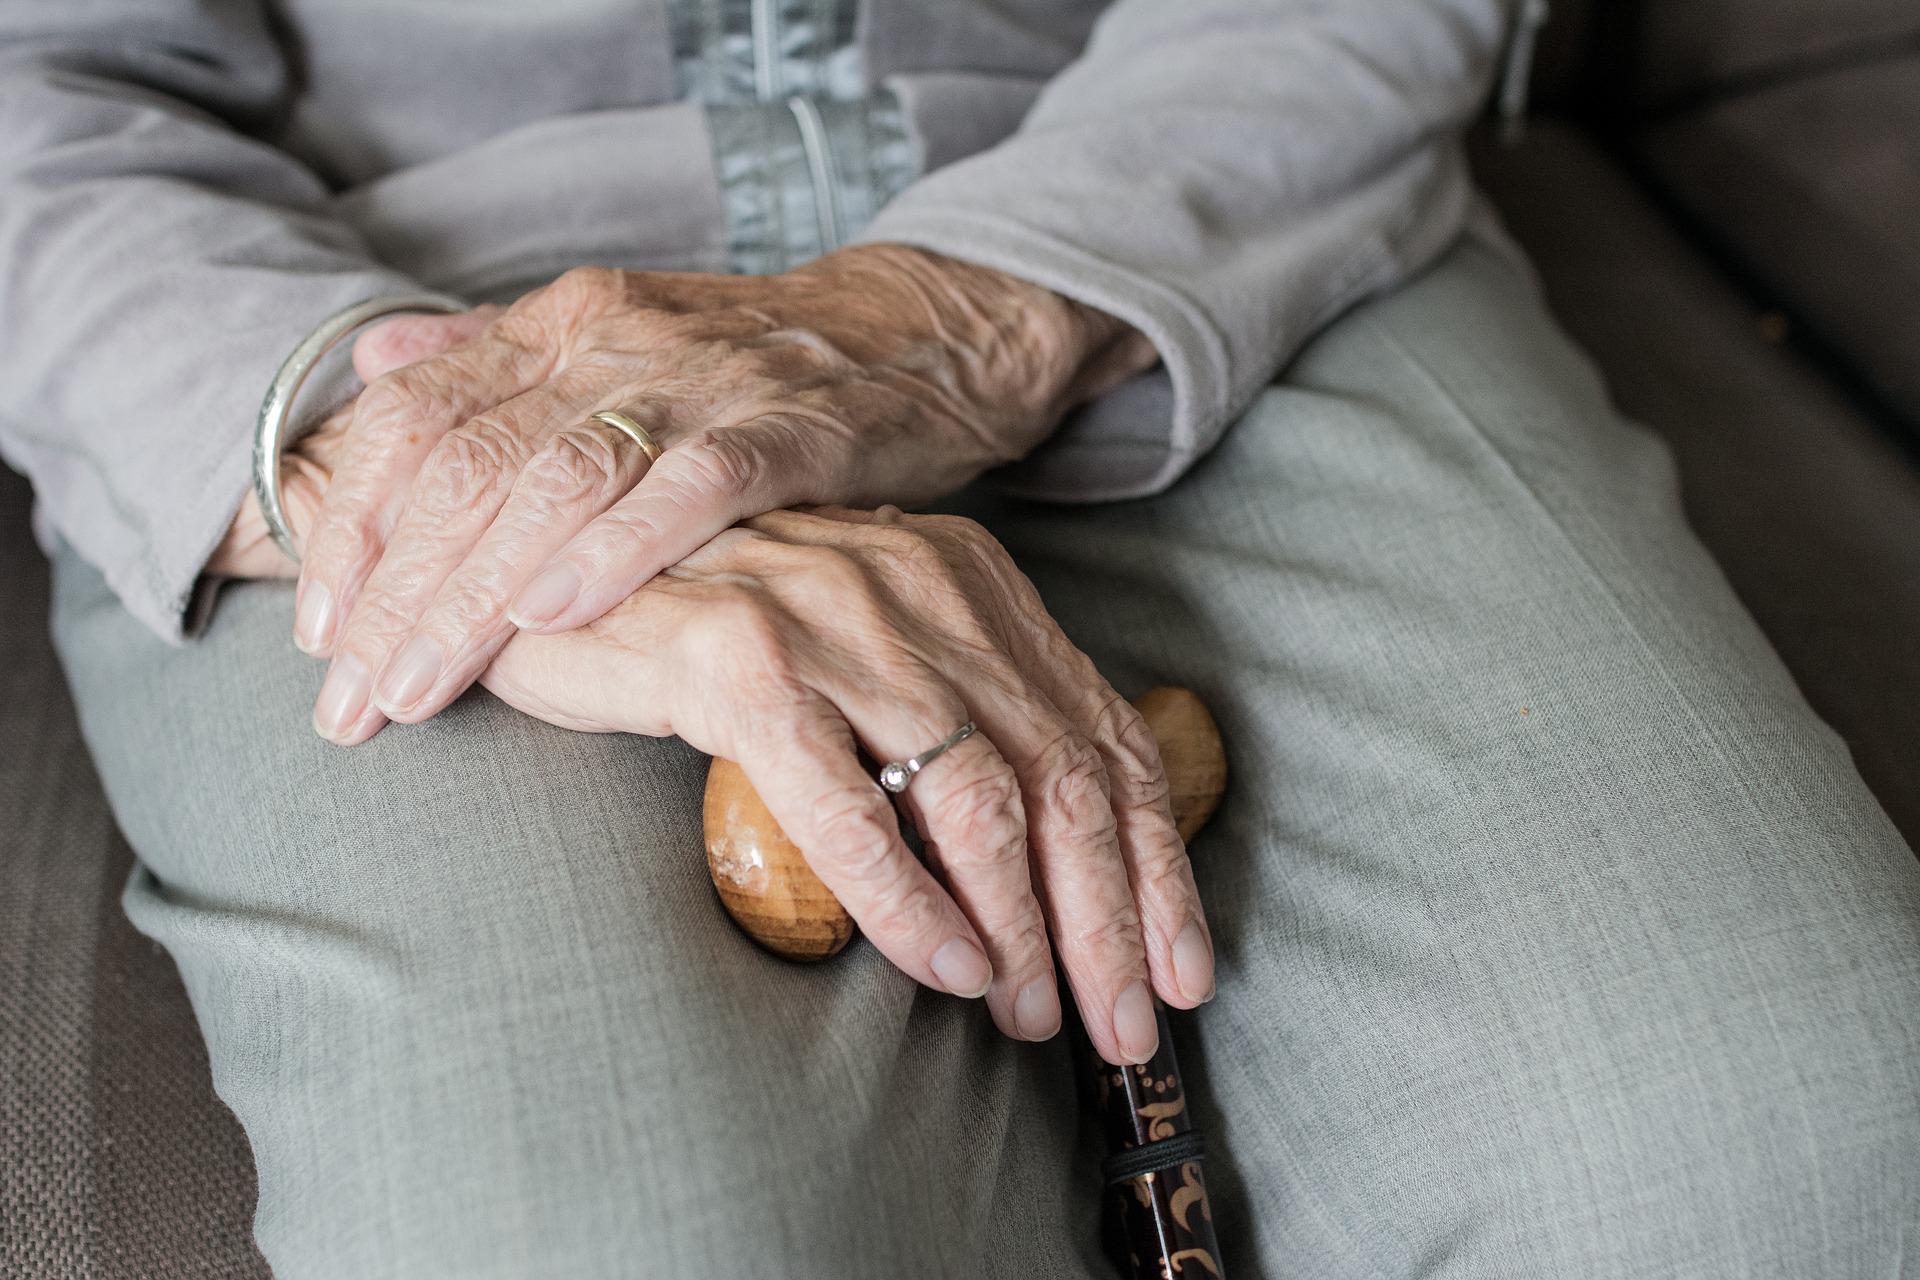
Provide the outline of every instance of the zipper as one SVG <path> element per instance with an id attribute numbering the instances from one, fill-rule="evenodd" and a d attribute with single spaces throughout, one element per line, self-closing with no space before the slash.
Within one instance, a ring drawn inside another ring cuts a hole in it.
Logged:
<path id="1" fill-rule="evenodd" d="M 762 102 L 778 101 L 783 87 L 780 74 L 778 34 L 779 21 L 778 0 L 752 0 L 749 15 L 752 33 L 756 94 Z"/>
<path id="2" fill-rule="evenodd" d="M 1517 145 L 1524 137 L 1528 112 L 1530 79 L 1539 33 L 1550 17 L 1549 0 L 1522 0 L 1504 61 L 1498 95 L 1501 141 L 1508 146 Z"/>
<path id="3" fill-rule="evenodd" d="M 845 244 L 846 231 L 839 193 L 839 184 L 824 120 L 816 104 L 806 96 L 796 95 L 786 101 L 797 124 L 811 179 L 816 218 L 823 252 L 830 252 Z"/>

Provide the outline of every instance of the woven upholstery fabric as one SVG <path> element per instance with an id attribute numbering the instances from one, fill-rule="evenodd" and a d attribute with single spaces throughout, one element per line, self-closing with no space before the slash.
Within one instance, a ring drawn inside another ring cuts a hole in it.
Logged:
<path id="1" fill-rule="evenodd" d="M 26 531 L 27 489 L 18 478 L 0 471 L 0 805 L 7 821 L 0 839 L 0 1275 L 12 1280 L 70 1280 L 74 1277 L 239 1280 L 267 1274 L 251 1242 L 252 1163 L 238 1126 L 212 1094 L 205 1055 L 172 963 L 127 923 L 118 901 L 132 855 L 114 829 L 46 637 L 46 566 Z"/>
<path id="2" fill-rule="evenodd" d="M 90 1273 L 98 1212 L 91 1172 L 93 1126 L 90 1041 L 93 1024 L 94 954 L 98 903 L 108 866 L 103 854 L 107 821 L 65 697 L 48 693 L 59 681 L 45 638 L 45 567 L 28 541 L 19 510 L 22 483 L 8 475 L 6 535 L 0 546 L 0 709 L 0 810 L 7 815 L 0 859 L 0 1275 L 71 1276 Z"/>

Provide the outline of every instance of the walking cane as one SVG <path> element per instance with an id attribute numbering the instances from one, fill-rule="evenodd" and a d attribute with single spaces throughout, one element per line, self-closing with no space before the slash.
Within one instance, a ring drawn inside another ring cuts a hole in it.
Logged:
<path id="1" fill-rule="evenodd" d="M 1081 1054 L 1087 1064 L 1084 1092 L 1096 1107 L 1108 1154 L 1103 1166 L 1106 1246 L 1126 1280 L 1169 1280 L 1223 1276 L 1204 1179 L 1204 1143 L 1193 1126 L 1164 1008 L 1156 1004 L 1160 1047 L 1150 1062 L 1124 1068 L 1106 1064 L 1082 1041 Z M 710 873 L 725 909 L 754 941 L 782 957 L 803 962 L 821 961 L 838 953 L 853 937 L 853 921 L 778 826 L 736 763 L 715 758 L 709 772 L 703 815 Z M 1170 787 L 1172 810 L 1182 838 L 1190 840 L 1216 809 L 1226 784 L 1226 764 L 1219 732 L 1204 704 L 1188 690 L 1161 686 L 1134 701 L 1156 738 Z"/>

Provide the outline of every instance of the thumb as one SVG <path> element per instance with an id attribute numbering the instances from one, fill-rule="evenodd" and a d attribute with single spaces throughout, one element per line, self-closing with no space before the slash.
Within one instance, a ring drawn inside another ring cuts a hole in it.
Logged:
<path id="1" fill-rule="evenodd" d="M 488 304 L 460 314 L 399 314 L 370 325 L 354 342 L 352 354 L 354 370 L 363 382 L 370 383 L 393 370 L 438 355 L 479 335 L 505 308 Z"/>

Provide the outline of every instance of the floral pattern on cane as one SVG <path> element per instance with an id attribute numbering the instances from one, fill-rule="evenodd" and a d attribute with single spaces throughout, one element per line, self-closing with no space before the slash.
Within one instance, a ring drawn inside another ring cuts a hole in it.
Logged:
<path id="1" fill-rule="evenodd" d="M 1186 1104 L 1184 1098 L 1177 1098 L 1169 1101 L 1150 1103 L 1137 1109 L 1137 1114 L 1148 1122 L 1148 1138 L 1154 1142 L 1174 1137 L 1177 1131 L 1171 1122 L 1172 1118 L 1184 1112 Z"/>
<path id="2" fill-rule="evenodd" d="M 1199 1167 L 1196 1162 L 1188 1161 L 1181 1166 L 1183 1184 L 1172 1191 L 1170 1199 L 1170 1211 L 1182 1230 L 1192 1230 L 1188 1215 L 1196 1203 L 1204 1220 L 1211 1222 L 1211 1211 L 1204 1184 L 1201 1180 Z"/>
<path id="3" fill-rule="evenodd" d="M 1195 1248 L 1177 1251 L 1162 1261 L 1162 1280 L 1170 1280 L 1186 1274 L 1185 1264 L 1189 1262 L 1196 1263 L 1209 1274 L 1215 1277 L 1221 1277 L 1222 1273 L 1217 1262 L 1209 1251 Z"/>

